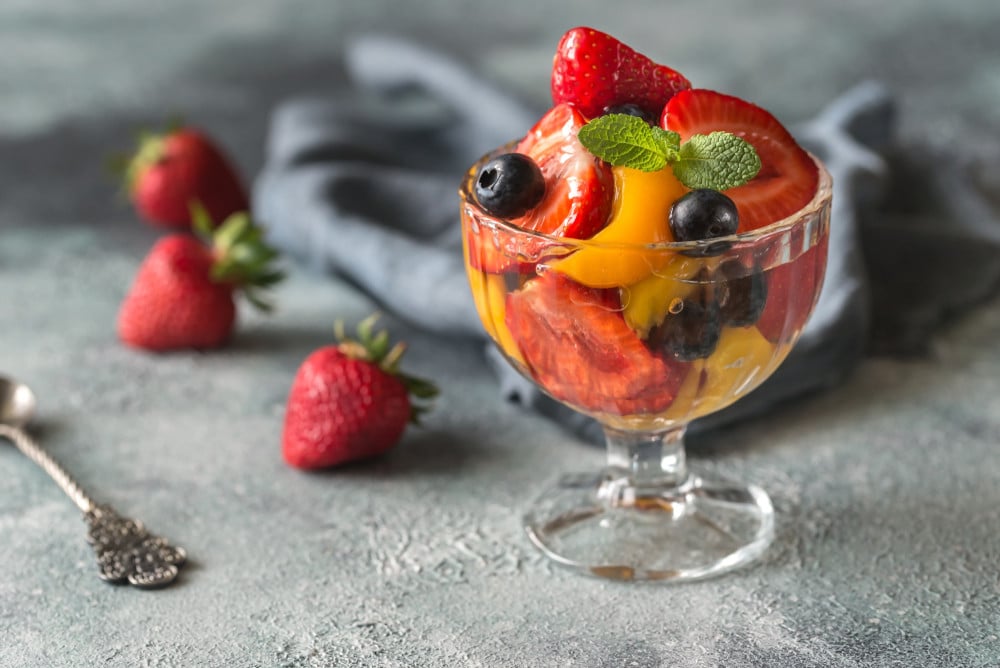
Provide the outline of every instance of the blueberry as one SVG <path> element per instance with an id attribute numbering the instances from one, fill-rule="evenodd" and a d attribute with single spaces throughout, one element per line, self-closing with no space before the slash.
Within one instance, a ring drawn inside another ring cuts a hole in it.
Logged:
<path id="1" fill-rule="evenodd" d="M 516 153 L 508 153 L 496 157 L 487 162 L 480 170 L 475 181 L 474 196 L 478 203 L 488 213 L 499 218 L 517 218 L 522 216 L 540 203 L 545 193 L 545 182 L 544 177 L 537 163 L 527 155 Z"/>
<path id="2" fill-rule="evenodd" d="M 715 301 L 706 301 L 703 294 L 701 298 L 686 299 L 681 302 L 678 308 L 671 309 L 662 323 L 652 330 L 646 342 L 654 351 L 658 348 L 680 361 L 687 362 L 707 357 L 715 350 L 720 337 L 722 324 L 719 306 Z"/>
<path id="3" fill-rule="evenodd" d="M 728 236 L 736 233 L 739 225 L 739 220 L 736 205 L 729 197 L 718 191 L 710 189 L 699 189 L 689 192 L 672 204 L 669 216 L 669 224 L 675 240 L 681 242 L 698 241 Z M 729 247 L 728 242 L 719 242 L 685 253 L 696 256 L 707 256 L 718 255 Z"/>
<path id="4" fill-rule="evenodd" d="M 639 105 L 632 103 L 619 104 L 606 106 L 603 110 L 603 114 L 624 114 L 641 118 L 652 126 L 658 119 L 652 118 L 649 113 Z"/>
<path id="5" fill-rule="evenodd" d="M 741 327 L 750 326 L 758 320 L 766 304 L 768 289 L 767 281 L 760 267 L 756 263 L 750 270 L 737 260 L 728 260 L 719 267 L 718 271 L 723 281 L 718 290 L 718 298 L 723 323 Z"/>

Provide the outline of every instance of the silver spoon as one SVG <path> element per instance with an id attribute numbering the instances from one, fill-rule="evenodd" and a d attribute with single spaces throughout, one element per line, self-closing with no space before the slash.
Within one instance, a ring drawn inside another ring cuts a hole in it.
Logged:
<path id="1" fill-rule="evenodd" d="M 169 545 L 165 539 L 149 533 L 139 521 L 123 517 L 107 505 L 95 503 L 61 466 L 32 439 L 27 434 L 24 429 L 35 413 L 36 405 L 35 396 L 28 386 L 0 375 L 0 437 L 9 440 L 25 455 L 41 467 L 73 501 L 84 514 L 84 519 L 89 525 L 88 538 L 97 556 L 100 578 L 112 584 L 127 584 L 146 589 L 164 587 L 175 581 L 181 566 L 185 563 L 187 553 L 181 548 Z"/>

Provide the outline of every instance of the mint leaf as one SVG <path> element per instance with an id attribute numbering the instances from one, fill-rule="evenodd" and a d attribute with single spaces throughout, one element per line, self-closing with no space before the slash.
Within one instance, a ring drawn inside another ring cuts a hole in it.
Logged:
<path id="1" fill-rule="evenodd" d="M 679 135 L 673 132 L 651 127 L 641 118 L 625 114 L 610 114 L 591 120 L 578 133 L 579 141 L 595 156 L 615 166 L 624 166 L 650 172 L 662 169 L 670 162 L 677 159 L 679 146 Z"/>
<path id="2" fill-rule="evenodd" d="M 677 159 L 676 153 L 679 151 L 681 140 L 679 133 L 658 127 L 650 127 L 654 135 L 664 146 L 669 147 L 674 155 L 669 159 L 671 162 Z"/>
<path id="3" fill-rule="evenodd" d="M 713 132 L 706 135 L 694 135 L 680 147 L 678 160 L 673 163 L 674 175 L 687 187 L 693 189 L 709 188 L 721 191 L 740 186 L 746 183 L 756 176 L 760 169 L 761 163 L 754 147 L 743 139 L 727 132 Z"/>

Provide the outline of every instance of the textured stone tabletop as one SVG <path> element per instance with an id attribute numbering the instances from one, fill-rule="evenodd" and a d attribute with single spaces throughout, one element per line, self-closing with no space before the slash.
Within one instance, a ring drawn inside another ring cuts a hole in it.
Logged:
<path id="1" fill-rule="evenodd" d="M 338 77 L 337 56 L 346 34 L 378 28 L 435 42 L 528 97 L 546 95 L 547 62 L 560 33 L 575 23 L 600 26 L 711 87 L 751 95 L 790 121 L 810 116 L 834 95 L 865 77 L 881 78 L 898 94 L 903 133 L 1000 155 L 999 5 L 993 0 L 899 2 L 874 17 L 868 3 L 696 2 L 577 3 L 573 16 L 529 0 L 493 4 L 285 1 L 152 3 L 55 1 L 0 4 L 0 370 L 30 382 L 41 403 L 36 435 L 90 491 L 189 549 L 192 562 L 178 586 L 154 593 L 110 587 L 97 580 L 77 511 L 49 480 L 11 447 L 0 446 L 0 666 L 726 666 L 942 666 L 1000 666 L 1000 302 L 992 301 L 941 328 L 923 358 L 870 358 L 841 387 L 691 444 L 694 456 L 763 484 L 777 503 L 779 536 L 760 564 L 720 579 L 684 586 L 627 586 L 578 577 L 546 564 L 521 535 L 519 510 L 557 471 L 599 466 L 603 455 L 550 424 L 501 402 L 476 344 L 436 340 L 389 318 L 393 332 L 411 340 L 410 371 L 436 378 L 445 389 L 437 410 L 387 458 L 335 472 L 307 475 L 285 467 L 278 452 L 284 399 L 296 366 L 310 350 L 328 341 L 333 319 L 359 320 L 374 306 L 351 287 L 297 270 L 277 294 L 281 309 L 272 317 L 246 316 L 231 347 L 219 353 L 152 356 L 124 349 L 112 334 L 117 307 L 155 232 L 138 224 L 100 168 L 106 153 L 127 147 L 132 130 L 177 111 L 221 137 L 249 176 L 259 167 L 268 112 L 284 96 L 327 90 Z"/>

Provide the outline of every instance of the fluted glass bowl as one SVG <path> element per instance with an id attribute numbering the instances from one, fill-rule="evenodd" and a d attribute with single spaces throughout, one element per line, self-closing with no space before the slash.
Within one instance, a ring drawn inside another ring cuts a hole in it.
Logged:
<path id="1" fill-rule="evenodd" d="M 817 300 L 825 270 L 831 196 L 831 178 L 819 160 L 819 184 L 813 199 L 797 213 L 758 230 L 709 241 L 642 245 L 559 238 L 527 230 L 487 214 L 471 196 L 481 164 L 508 149 L 498 149 L 471 168 L 460 190 L 465 264 L 474 299 L 485 330 L 513 366 L 553 398 L 599 421 L 606 433 L 608 460 L 603 471 L 564 475 L 531 506 L 524 518 L 530 540 L 556 562 L 595 575 L 624 580 L 684 580 L 716 575 L 759 557 L 773 537 L 773 508 L 765 492 L 757 487 L 691 473 L 685 462 L 683 434 L 690 421 L 722 409 L 758 387 L 782 363 L 799 336 Z"/>

